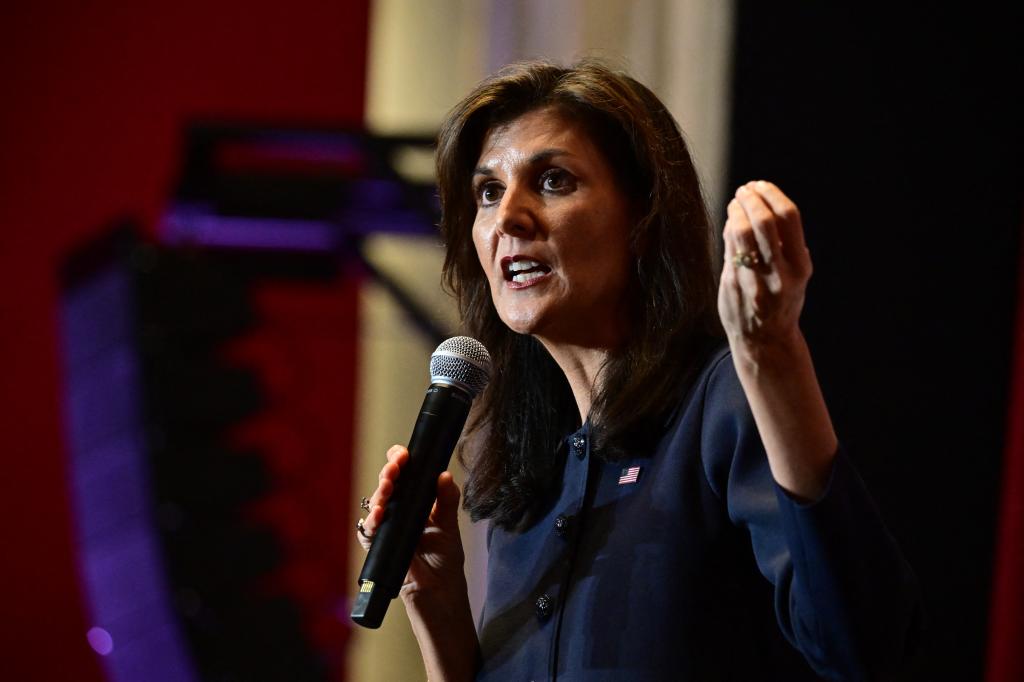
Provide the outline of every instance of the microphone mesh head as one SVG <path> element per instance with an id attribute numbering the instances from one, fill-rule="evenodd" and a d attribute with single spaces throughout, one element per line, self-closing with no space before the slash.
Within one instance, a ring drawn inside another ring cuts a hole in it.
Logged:
<path id="1" fill-rule="evenodd" d="M 485 347 L 478 340 L 465 336 L 449 338 L 441 343 L 432 355 L 430 361 L 431 382 L 453 385 L 466 390 L 473 399 L 481 392 L 488 382 L 491 368 L 490 356 Z"/>

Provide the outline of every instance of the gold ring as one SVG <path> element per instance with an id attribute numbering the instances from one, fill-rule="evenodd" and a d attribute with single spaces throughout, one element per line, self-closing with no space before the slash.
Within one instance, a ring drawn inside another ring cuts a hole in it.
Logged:
<path id="1" fill-rule="evenodd" d="M 368 540 L 372 540 L 372 536 L 368 535 L 365 530 L 364 525 L 364 521 L 361 517 L 357 522 L 356 527 L 358 533 L 364 538 Z"/>
<path id="2" fill-rule="evenodd" d="M 749 251 L 735 254 L 733 258 L 733 264 L 738 267 L 753 268 L 761 263 L 760 254 L 756 251 Z"/>

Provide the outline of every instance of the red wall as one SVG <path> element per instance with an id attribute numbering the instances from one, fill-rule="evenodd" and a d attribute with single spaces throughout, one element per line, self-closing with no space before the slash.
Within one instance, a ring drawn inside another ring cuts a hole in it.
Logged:
<path id="1" fill-rule="evenodd" d="M 182 124 L 194 116 L 353 124 L 362 119 L 368 0 L 116 2 L 112 0 L 84 3 L 59 0 L 0 9 L 0 312 L 0 456 L 0 527 L 4 550 L 0 565 L 0 678 L 23 680 L 100 680 L 99 669 L 84 637 L 86 626 L 79 600 L 65 490 L 56 337 L 56 267 L 66 248 L 97 233 L 108 219 L 126 212 L 140 217 L 152 228 L 174 179 Z"/>

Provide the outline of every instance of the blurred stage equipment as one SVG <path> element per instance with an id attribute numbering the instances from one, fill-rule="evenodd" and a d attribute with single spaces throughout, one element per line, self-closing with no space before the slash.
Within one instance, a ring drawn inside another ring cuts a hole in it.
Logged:
<path id="1" fill-rule="evenodd" d="M 429 340 L 441 341 L 447 332 L 415 303 L 415 299 L 362 255 L 363 238 L 373 233 L 433 234 L 437 210 L 432 178 L 406 170 L 430 157 L 429 140 L 409 138 L 378 138 L 354 132 L 230 126 L 198 126 L 190 130 L 179 187 L 160 228 L 160 243 L 149 243 L 129 220 L 120 222 L 103 237 L 72 252 L 63 267 L 61 315 L 71 498 L 77 529 L 81 575 L 92 627 L 88 637 L 112 681 L 341 680 L 350 626 L 346 575 L 351 533 L 346 521 L 349 510 L 359 283 L 369 276 L 385 287 Z"/>

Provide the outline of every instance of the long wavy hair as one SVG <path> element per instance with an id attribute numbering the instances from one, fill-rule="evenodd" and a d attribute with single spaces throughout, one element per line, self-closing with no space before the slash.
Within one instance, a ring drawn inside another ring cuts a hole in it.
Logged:
<path id="1" fill-rule="evenodd" d="M 450 112 L 439 131 L 436 164 L 442 214 L 440 228 L 447 248 L 442 280 L 458 301 L 466 333 L 482 341 L 495 362 L 491 382 L 476 405 L 460 456 L 467 469 L 464 505 L 474 519 L 488 518 L 505 529 L 526 526 L 540 512 L 559 478 L 566 436 L 580 426 L 577 407 L 566 377 L 538 340 L 510 331 L 499 318 L 471 238 L 476 209 L 471 179 L 487 132 L 533 110 L 551 106 L 579 125 L 601 149 L 640 218 L 631 226 L 630 249 L 635 262 L 631 329 L 625 344 L 611 353 L 604 366 L 588 419 L 592 430 L 592 451 L 609 461 L 642 451 L 660 435 L 661 424 L 687 386 L 709 341 L 720 334 L 716 304 L 715 241 L 695 169 L 680 128 L 660 100 L 640 82 L 595 60 L 584 60 L 566 68 L 544 61 L 516 62 L 483 81 Z"/>

